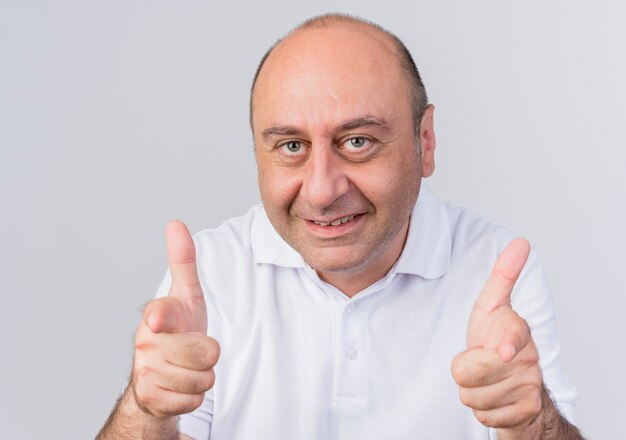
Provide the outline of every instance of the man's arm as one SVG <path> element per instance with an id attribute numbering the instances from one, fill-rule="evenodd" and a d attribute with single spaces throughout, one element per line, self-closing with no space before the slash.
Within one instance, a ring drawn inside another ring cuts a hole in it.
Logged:
<path id="1" fill-rule="evenodd" d="M 549 391 L 544 385 L 542 391 L 542 406 L 541 411 L 537 418 L 528 426 L 528 432 L 522 433 L 516 437 L 510 437 L 507 432 L 498 431 L 498 436 L 499 440 L 507 440 L 510 438 L 516 438 L 550 440 L 584 440 L 584 438 L 578 429 L 573 425 L 559 412 L 550 395 Z"/>
<path id="2" fill-rule="evenodd" d="M 186 227 L 180 222 L 173 222 L 168 225 L 166 234 L 171 281 L 168 296 L 153 300 L 146 306 L 135 337 L 135 353 L 130 381 L 98 436 L 97 440 L 112 439 L 134 439 L 167 440 L 189 438 L 178 434 L 178 416 L 191 412 L 201 405 L 206 391 L 212 388 L 215 378 L 213 369 L 219 357 L 220 348 L 216 340 L 207 335 L 207 320 L 206 305 L 197 272 L 194 243 Z"/>
<path id="3" fill-rule="evenodd" d="M 176 440 L 189 438 L 178 433 L 178 417 L 170 417 L 159 419 L 142 411 L 138 406 L 132 394 L 130 384 L 120 397 L 102 429 L 96 437 L 96 440 L 131 439 L 144 440 Z"/>
<path id="4" fill-rule="evenodd" d="M 474 305 L 468 325 L 467 350 L 457 355 L 452 364 L 453 377 L 460 387 L 460 398 L 463 404 L 472 409 L 477 420 L 485 426 L 497 428 L 498 440 L 532 440 L 583 439 L 579 432 L 560 415 L 544 386 L 539 363 L 539 355 L 528 325 L 511 307 L 511 292 L 528 258 L 530 247 L 525 240 L 517 239 L 512 242 L 497 259 L 492 272 Z"/>

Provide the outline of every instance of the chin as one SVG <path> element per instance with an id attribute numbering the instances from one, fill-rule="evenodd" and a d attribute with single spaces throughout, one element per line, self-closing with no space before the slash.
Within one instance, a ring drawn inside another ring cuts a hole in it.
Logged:
<path id="1" fill-rule="evenodd" d="M 313 255 L 308 255 L 304 256 L 305 261 L 314 269 L 319 272 L 339 274 L 344 273 L 352 273 L 360 271 L 368 265 L 370 259 L 365 255 L 359 258 L 355 258 L 354 251 L 344 256 L 342 252 L 330 249 L 328 249 L 322 252 L 317 252 Z"/>

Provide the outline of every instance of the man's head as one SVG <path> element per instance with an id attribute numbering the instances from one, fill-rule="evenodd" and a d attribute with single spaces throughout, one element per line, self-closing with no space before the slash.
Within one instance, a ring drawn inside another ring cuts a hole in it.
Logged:
<path id="1" fill-rule="evenodd" d="M 406 80 L 411 100 L 411 107 L 415 123 L 416 139 L 419 143 L 419 122 L 427 107 L 428 103 L 427 93 L 416 65 L 410 53 L 402 41 L 394 34 L 374 23 L 353 16 L 342 14 L 326 14 L 308 19 L 295 28 L 284 37 L 278 40 L 263 56 L 258 66 L 253 79 L 250 95 L 250 112 L 249 119 L 251 127 L 253 123 L 253 104 L 255 87 L 259 74 L 267 59 L 277 45 L 295 33 L 303 30 L 316 28 L 320 29 L 336 25 L 362 25 L 376 31 L 388 38 L 397 56 L 397 61 Z"/>
<path id="2" fill-rule="evenodd" d="M 429 176 L 434 170 L 433 152 L 435 144 L 432 123 L 433 106 L 428 106 L 419 75 L 406 67 L 414 64 L 397 39 L 376 26 L 345 16 L 324 16 L 307 21 L 278 43 L 263 60 L 256 77 L 251 100 L 251 123 L 256 149 L 261 196 L 269 218 L 276 230 L 325 279 L 333 283 L 339 278 L 383 276 L 400 254 L 405 240 L 409 217 L 417 197 L 422 176 Z"/>

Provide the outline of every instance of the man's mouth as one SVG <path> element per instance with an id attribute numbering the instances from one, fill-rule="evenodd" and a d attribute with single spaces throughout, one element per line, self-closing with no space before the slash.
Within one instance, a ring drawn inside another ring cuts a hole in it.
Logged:
<path id="1" fill-rule="evenodd" d="M 331 222 L 328 222 L 312 220 L 317 225 L 326 227 L 327 226 L 338 226 L 340 225 L 351 221 L 357 217 L 361 215 L 359 214 L 354 214 L 356 215 L 351 215 L 340 218 L 335 220 Z"/>

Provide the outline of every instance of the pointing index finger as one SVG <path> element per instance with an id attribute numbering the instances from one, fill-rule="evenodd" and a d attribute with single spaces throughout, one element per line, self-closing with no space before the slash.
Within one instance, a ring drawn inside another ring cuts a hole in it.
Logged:
<path id="1" fill-rule="evenodd" d="M 498 257 L 494 265 L 491 273 L 483 289 L 476 302 L 475 307 L 490 312 L 500 307 L 510 307 L 511 293 L 516 282 L 528 258 L 530 251 L 530 245 L 527 240 L 520 238 L 516 238 L 506 247 Z"/>

